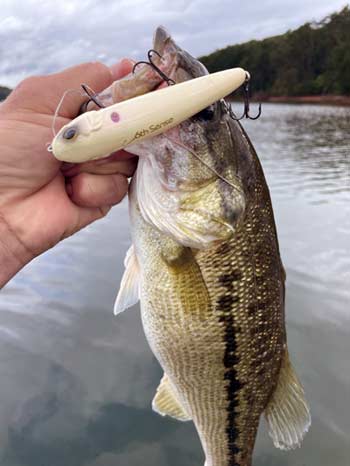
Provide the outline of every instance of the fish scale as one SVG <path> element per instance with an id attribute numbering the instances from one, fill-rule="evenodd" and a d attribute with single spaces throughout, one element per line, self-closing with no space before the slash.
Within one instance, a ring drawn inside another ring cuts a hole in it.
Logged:
<path id="1" fill-rule="evenodd" d="M 254 233 L 249 227 L 254 220 L 258 222 L 264 213 L 259 204 L 253 204 L 249 210 L 245 221 L 230 241 L 212 253 L 218 257 L 223 274 L 218 274 L 215 262 L 208 251 L 199 253 L 196 258 L 202 272 L 209 293 L 217 304 L 214 312 L 220 313 L 220 320 L 224 322 L 226 334 L 224 338 L 226 345 L 224 360 L 226 371 L 224 377 L 229 382 L 226 388 L 228 405 L 227 409 L 226 430 L 229 452 L 226 460 L 215 459 L 213 464 L 243 465 L 249 463 L 260 416 L 275 385 L 283 348 L 284 329 L 280 311 L 283 299 L 282 283 L 278 280 L 262 280 L 260 286 L 256 283 L 256 270 L 261 259 L 268 251 L 274 254 L 276 270 L 279 270 L 279 257 L 275 238 L 270 236 L 272 229 L 267 229 L 265 248 L 254 254 L 251 246 L 259 244 Z M 274 358 L 269 361 L 261 357 L 266 350 L 274 354 Z M 271 268 L 265 267 L 265 274 L 270 278 Z M 269 301 L 264 303 L 265 311 L 261 307 L 262 299 L 267 300 L 269 296 Z M 271 339 L 272 335 L 277 336 L 276 340 Z"/>
<path id="2" fill-rule="evenodd" d="M 201 63 L 179 47 L 162 27 L 156 30 L 153 47 L 158 57 L 157 66 L 153 63 L 152 70 L 141 66 L 135 72 L 114 83 L 94 99 L 108 106 L 120 101 L 117 106 L 82 115 L 62 129 L 53 142 L 52 151 L 63 160 L 78 161 L 104 155 L 118 147 L 115 129 L 122 140 L 120 145 L 140 158 L 129 192 L 132 243 L 125 260 L 125 269 L 115 306 L 116 315 L 140 300 L 143 326 L 152 351 L 165 371 L 152 403 L 152 408 L 161 415 L 194 422 L 206 455 L 206 466 L 250 466 L 260 417 L 264 413 L 271 437 L 276 447 L 286 450 L 299 446 L 311 423 L 310 415 L 302 387 L 290 362 L 287 348 L 284 312 L 284 287 L 285 275 L 281 260 L 269 191 L 256 153 L 248 137 L 223 100 L 216 101 L 204 110 L 198 102 L 198 86 L 212 85 L 212 90 L 219 99 L 222 93 Z M 232 89 L 249 75 L 241 69 L 221 72 L 228 89 Z M 164 73 L 177 84 L 168 92 L 163 87 Z M 172 95 L 179 120 L 171 118 Z M 128 119 L 117 112 L 133 108 Z M 201 96 L 209 103 L 208 96 L 201 86 Z M 140 101 L 146 111 L 140 116 Z M 157 88 L 156 92 L 146 96 L 141 95 Z M 141 96 L 126 103 L 121 101 Z M 129 131 L 132 138 L 124 138 Z M 159 122 L 154 126 L 150 119 Z"/>
<path id="3" fill-rule="evenodd" d="M 287 349 L 284 311 L 285 275 L 281 259 L 269 191 L 256 153 L 241 125 L 230 118 L 225 103 L 217 102 L 209 111 L 184 122 L 176 128 L 176 132 L 169 132 L 127 148 L 140 158 L 129 191 L 129 202 L 132 245 L 126 259 L 126 268 L 115 308 L 117 314 L 140 299 L 142 322 L 149 345 L 164 370 L 164 374 L 152 403 L 153 409 L 162 415 L 168 415 L 183 421 L 193 420 L 206 456 L 205 466 L 251 466 L 254 445 L 261 415 L 265 413 L 270 435 L 275 445 L 283 450 L 298 447 L 310 424 L 310 416 L 302 388 L 290 363 Z M 203 66 L 188 54 L 183 52 L 163 29 L 159 28 L 156 33 L 154 47 L 160 54 L 171 55 L 174 61 L 172 79 L 190 79 L 206 72 Z"/>
<path id="4" fill-rule="evenodd" d="M 244 464 L 239 458 L 239 454 L 246 456 L 245 449 L 251 449 L 260 415 L 267 401 L 268 394 L 273 387 L 271 383 L 262 385 L 258 391 L 255 384 L 250 384 L 245 388 L 241 385 L 249 383 L 249 365 L 247 354 L 252 361 L 257 361 L 254 349 L 249 343 L 252 323 L 248 326 L 248 306 L 254 294 L 249 276 L 252 272 L 251 264 L 238 280 L 237 295 L 241 297 L 242 304 L 232 303 L 231 299 L 219 299 L 228 296 L 226 284 L 232 285 L 233 281 L 220 279 L 217 274 L 216 263 L 218 259 L 228 278 L 231 268 L 233 277 L 237 278 L 236 266 L 241 262 L 235 253 L 238 244 L 223 256 L 219 248 L 201 258 L 200 253 L 187 264 L 177 270 L 178 281 L 174 281 L 174 271 L 165 265 L 159 253 L 160 238 L 154 241 L 154 249 L 147 243 L 147 247 L 137 252 L 140 262 L 145 264 L 144 282 L 148 284 L 143 289 L 145 294 L 142 299 L 142 319 L 146 335 L 153 351 L 165 371 L 177 388 L 179 396 L 195 423 L 205 449 L 208 466 Z M 255 395 L 255 415 L 245 408 Z M 217 302 L 217 306 L 209 306 L 209 300 L 202 304 L 198 298 L 207 294 L 211 302 Z M 247 421 L 247 416 L 249 420 L 249 428 L 245 425 L 242 436 L 234 432 Z M 225 364 L 223 362 L 232 348 L 229 337 L 235 337 L 237 341 Z M 240 359 L 244 357 L 244 364 L 229 365 L 233 359 Z M 143 225 L 145 240 L 149 239 L 148 226 Z M 231 405 L 238 397 L 237 408 L 232 415 Z M 240 451 L 230 459 L 230 454 L 236 447 Z M 239 323 L 240 331 L 238 337 L 235 316 Z M 204 283 L 196 277 L 200 272 L 204 278 Z M 271 381 L 275 379 L 275 373 L 271 373 Z M 232 370 L 238 374 L 231 378 Z M 239 415 L 240 407 L 245 415 Z M 241 391 L 239 398 L 236 388 Z M 262 400 L 257 400 L 257 392 Z M 243 320 L 240 313 L 244 313 Z M 197 263 L 200 270 L 196 269 Z"/>
<path id="5" fill-rule="evenodd" d="M 256 199 L 262 200 L 249 206 L 245 220 L 229 242 L 203 251 L 188 251 L 187 257 L 176 267 L 170 266 L 162 259 L 162 245 L 172 240 L 154 229 L 142 219 L 137 207 L 132 207 L 131 220 L 137 236 L 134 240 L 137 256 L 143 267 L 142 308 L 142 319 L 146 335 L 154 353 L 176 389 L 179 398 L 195 423 L 206 453 L 207 466 L 220 466 L 249 465 L 260 416 L 275 385 L 284 346 L 284 322 L 280 311 L 283 304 L 283 287 L 279 255 L 274 228 L 270 226 L 272 209 L 261 194 L 258 187 Z M 257 225 L 267 225 L 257 232 Z M 257 276 L 263 278 L 257 283 Z"/>

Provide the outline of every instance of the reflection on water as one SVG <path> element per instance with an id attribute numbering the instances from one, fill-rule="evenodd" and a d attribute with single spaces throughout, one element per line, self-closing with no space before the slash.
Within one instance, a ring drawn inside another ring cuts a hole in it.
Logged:
<path id="1" fill-rule="evenodd" d="M 35 261 L 19 274 L 0 294 L 0 466 L 134 466 L 142 464 L 156 466 L 191 466 L 203 464 L 203 455 L 193 425 L 162 418 L 151 411 L 150 403 L 161 376 L 161 370 L 148 349 L 141 326 L 138 309 L 133 309 L 114 319 L 112 309 L 122 270 L 122 260 L 129 243 L 127 210 L 125 202 L 103 220 L 63 243 Z M 288 276 L 287 289 L 287 314 L 290 351 L 304 383 L 313 413 L 313 426 L 301 449 L 290 453 L 275 451 L 262 425 L 255 453 L 255 466 L 344 466 L 350 462 L 350 435 L 349 389 L 350 385 L 350 322 L 349 297 L 350 262 L 349 247 L 350 221 L 350 109 L 310 106 L 272 105 L 265 105 L 262 119 L 244 124 L 260 156 L 272 194 L 282 253 Z"/>

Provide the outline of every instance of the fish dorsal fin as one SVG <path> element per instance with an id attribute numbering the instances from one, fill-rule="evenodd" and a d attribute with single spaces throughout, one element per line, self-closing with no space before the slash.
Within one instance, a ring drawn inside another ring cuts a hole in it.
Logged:
<path id="1" fill-rule="evenodd" d="M 116 315 L 124 311 L 138 302 L 139 298 L 140 278 L 140 271 L 138 262 L 135 254 L 133 245 L 132 244 L 127 252 L 124 262 L 125 270 L 121 282 L 119 291 L 115 302 L 114 309 L 114 314 Z"/>
<path id="2" fill-rule="evenodd" d="M 163 416 L 167 415 L 181 421 L 188 421 L 192 419 L 186 412 L 178 399 L 171 386 L 167 375 L 164 374 L 152 403 L 152 409 L 159 414 Z"/>
<path id="3" fill-rule="evenodd" d="M 297 377 L 288 355 L 288 351 L 286 349 L 282 362 L 277 385 L 265 410 L 265 417 L 267 421 L 269 429 L 269 434 L 273 441 L 275 447 L 284 450 L 289 450 L 300 446 L 304 436 L 308 430 L 311 424 L 311 419 L 310 412 L 305 397 L 303 388 Z"/>

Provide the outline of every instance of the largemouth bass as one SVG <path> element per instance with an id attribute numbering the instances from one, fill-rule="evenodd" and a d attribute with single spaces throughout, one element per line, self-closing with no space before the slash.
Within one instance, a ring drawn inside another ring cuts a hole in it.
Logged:
<path id="1" fill-rule="evenodd" d="M 116 314 L 140 300 L 143 325 L 150 347 L 165 372 L 152 403 L 154 411 L 183 421 L 192 420 L 198 432 L 206 457 L 206 466 L 250 466 L 260 417 L 264 412 L 274 445 L 285 450 L 299 445 L 310 424 L 310 416 L 303 389 L 294 371 L 288 355 L 284 314 L 285 296 L 285 274 L 281 259 L 269 191 L 256 153 L 241 125 L 230 118 L 224 101 L 219 101 L 174 129 L 126 149 L 139 156 L 139 164 L 130 187 L 130 219 L 133 244 L 127 255 L 125 272 L 115 307 Z M 163 66 L 176 83 L 203 75 L 208 72 L 201 63 L 177 46 L 163 28 L 157 28 L 153 46 L 164 58 Z M 154 75 L 147 89 L 147 81 L 135 87 L 135 95 L 159 85 Z M 133 80 L 141 79 L 137 75 L 124 80 L 128 98 L 132 96 Z M 111 96 L 121 94 L 109 91 L 103 94 L 104 103 Z"/>

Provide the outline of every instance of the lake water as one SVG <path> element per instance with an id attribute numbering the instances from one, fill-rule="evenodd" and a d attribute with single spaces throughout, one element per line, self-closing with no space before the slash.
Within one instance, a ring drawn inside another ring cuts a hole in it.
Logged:
<path id="1" fill-rule="evenodd" d="M 123 268 L 122 263 L 129 241 L 126 201 L 110 212 L 108 217 L 67 240 L 29 265 L 0 292 L 0 466 L 203 466 L 203 456 L 197 435 L 191 423 L 182 423 L 158 416 L 151 411 L 150 403 L 162 373 L 146 343 L 137 307 L 115 318 L 111 312 Z M 262 423 L 255 451 L 254 466 L 348 466 L 350 462 L 350 136 L 350 109 L 318 106 L 265 104 L 261 119 L 244 123 L 261 159 L 271 191 L 283 260 L 287 271 L 287 322 L 290 353 L 305 387 L 313 416 L 313 425 L 301 449 L 291 452 L 275 450 Z"/>

